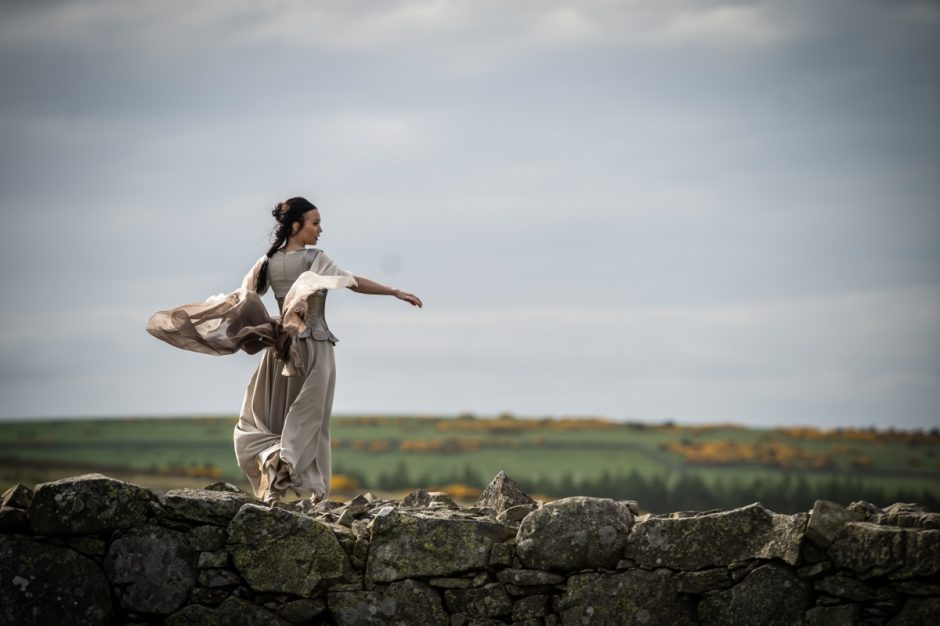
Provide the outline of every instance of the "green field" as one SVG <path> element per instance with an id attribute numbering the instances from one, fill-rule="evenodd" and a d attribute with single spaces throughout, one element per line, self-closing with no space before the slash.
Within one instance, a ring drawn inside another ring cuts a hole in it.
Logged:
<path id="1" fill-rule="evenodd" d="M 777 511 L 804 510 L 819 496 L 844 503 L 862 498 L 883 505 L 896 501 L 917 501 L 936 509 L 940 501 L 940 436 L 936 433 L 853 430 L 830 432 L 810 430 L 761 430 L 732 426 L 692 427 L 586 420 L 528 420 L 507 416 L 489 419 L 468 416 L 435 418 L 382 416 L 335 417 L 332 426 L 335 493 L 363 490 L 398 492 L 416 487 L 442 488 L 469 498 L 502 469 L 530 492 L 545 499 L 575 494 L 637 499 L 643 507 L 653 511 L 735 506 L 758 500 Z M 201 485 L 221 478 L 248 488 L 235 462 L 231 439 L 235 418 L 143 418 L 0 422 L 0 482 L 4 488 L 16 482 L 30 484 L 93 470 L 159 488 Z"/>

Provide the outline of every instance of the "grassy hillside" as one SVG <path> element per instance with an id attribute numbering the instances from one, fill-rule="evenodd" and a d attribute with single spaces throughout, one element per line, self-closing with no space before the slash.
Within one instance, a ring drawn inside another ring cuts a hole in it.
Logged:
<path id="1" fill-rule="evenodd" d="M 883 505 L 897 500 L 915 500 L 936 508 L 940 501 L 940 436 L 936 433 L 859 430 L 823 431 L 811 429 L 758 430 L 729 425 L 698 427 L 613 422 L 599 419 L 517 419 L 507 415 L 489 419 L 466 416 L 438 418 L 382 416 L 336 417 L 332 425 L 336 494 L 368 489 L 389 492 L 417 487 L 440 488 L 471 498 L 501 468 L 532 493 L 547 498 L 578 494 L 638 499 L 650 511 L 734 506 L 758 500 L 779 511 L 806 509 L 817 496 L 847 502 L 864 498 Z M 235 462 L 232 444 L 233 417 L 0 422 L 0 482 L 4 487 L 15 482 L 33 483 L 86 471 L 97 471 L 161 488 L 202 484 L 221 478 L 248 487 Z"/>

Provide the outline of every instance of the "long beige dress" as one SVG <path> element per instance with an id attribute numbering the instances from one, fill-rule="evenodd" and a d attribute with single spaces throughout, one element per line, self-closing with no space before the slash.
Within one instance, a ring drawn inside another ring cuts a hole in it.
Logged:
<path id="1" fill-rule="evenodd" d="M 314 495 L 324 500 L 329 496 L 331 477 L 330 421 L 335 383 L 334 346 L 336 339 L 326 326 L 322 315 L 324 303 L 316 299 L 326 297 L 326 289 L 318 289 L 307 298 L 305 326 L 293 340 L 293 359 L 302 375 L 287 375 L 290 369 L 274 347 L 267 348 L 247 387 L 234 436 L 235 451 L 238 463 L 250 482 L 257 497 L 264 499 L 272 494 L 283 495 L 291 488 L 302 497 Z M 356 285 L 351 273 L 339 267 L 324 252 L 314 249 L 275 253 L 267 263 L 268 282 L 281 308 L 292 287 L 296 289 L 299 277 L 306 272 L 312 272 L 318 277 L 339 277 L 334 286 Z"/>
<path id="2" fill-rule="evenodd" d="M 329 330 L 323 317 L 327 290 L 356 286 L 355 276 L 337 266 L 322 250 L 311 248 L 259 258 L 236 290 L 152 314 L 147 323 L 146 332 L 175 347 L 204 354 L 223 355 L 244 351 L 253 354 L 265 349 L 262 359 L 248 386 L 234 437 L 236 458 L 258 497 L 265 499 L 271 494 L 282 495 L 290 488 L 302 496 L 315 495 L 323 499 L 329 495 L 331 473 L 330 438 L 329 429 L 335 379 L 333 347 L 337 339 Z M 281 316 L 271 318 L 256 289 L 257 279 L 267 260 L 267 278 L 281 309 Z"/>

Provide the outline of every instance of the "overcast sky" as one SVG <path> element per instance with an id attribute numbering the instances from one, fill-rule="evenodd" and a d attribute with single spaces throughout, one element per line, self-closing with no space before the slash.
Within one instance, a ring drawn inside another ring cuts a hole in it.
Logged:
<path id="1" fill-rule="evenodd" d="M 83 1 L 0 4 L 0 198 L 3 307 L 0 313 L 0 417 L 236 413 L 259 355 L 205 356 L 171 348 L 143 331 L 150 313 L 233 289 L 267 246 L 275 203 L 302 194 L 320 207 L 325 231 L 318 245 L 349 271 L 416 293 L 426 302 L 422 311 L 390 298 L 334 291 L 328 301 L 329 324 L 338 337 L 335 413 L 513 413 L 524 416 L 594 415 L 622 419 L 786 425 L 930 427 L 940 421 L 940 3 L 891 0 L 729 2 L 501 1 Z"/>

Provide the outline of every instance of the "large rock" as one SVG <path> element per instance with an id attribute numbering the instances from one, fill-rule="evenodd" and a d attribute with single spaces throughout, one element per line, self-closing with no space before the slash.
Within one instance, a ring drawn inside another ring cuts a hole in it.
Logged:
<path id="1" fill-rule="evenodd" d="M 32 531 L 37 534 L 90 534 L 122 528 L 128 528 L 142 523 L 146 520 L 155 497 L 150 491 L 142 487 L 120 481 L 98 474 L 87 474 L 38 485 L 29 507 L 29 520 Z"/>
<path id="2" fill-rule="evenodd" d="M 876 589 L 872 586 L 864 582 L 856 580 L 845 576 L 835 575 L 831 576 L 827 576 L 815 581 L 814 588 L 831 596 L 859 602 L 864 601 L 870 601 L 876 599 Z"/>
<path id="3" fill-rule="evenodd" d="M 826 500 L 817 500 L 810 514 L 805 533 L 808 539 L 822 548 L 827 548 L 838 534 L 846 523 L 852 521 L 860 521 L 865 517 L 862 513 L 848 510 L 836 503 Z"/>
<path id="4" fill-rule="evenodd" d="M 699 603 L 698 613 L 702 626 L 728 626 L 758 624 L 765 626 L 787 626 L 803 622 L 805 613 L 811 605 L 811 595 L 807 587 L 790 568 L 782 564 L 772 563 L 757 568 L 748 574 L 740 583 L 729 589 L 708 596 Z"/>
<path id="5" fill-rule="evenodd" d="M 712 566 L 724 566 L 734 562 L 757 558 L 777 558 L 791 564 L 797 563 L 807 517 L 805 513 L 792 516 L 774 514 L 759 504 L 754 504 L 733 510 L 682 518 L 650 518 L 634 525 L 627 542 L 624 554 L 642 566 L 663 566 L 690 572 Z"/>
<path id="6" fill-rule="evenodd" d="M 801 548 L 804 542 L 805 531 L 809 517 L 807 513 L 798 513 L 793 515 L 773 514 L 773 528 L 766 541 L 756 553 L 756 558 L 765 559 L 779 559 L 790 565 L 796 565 L 800 560 Z"/>
<path id="7" fill-rule="evenodd" d="M 696 623 L 694 604 L 688 596 L 678 593 L 673 576 L 663 569 L 654 571 L 636 570 L 612 573 L 581 573 L 569 577 L 565 594 L 559 599 L 558 608 L 562 624 L 572 625 L 590 624 L 604 626 L 634 625 L 655 626 L 676 626 Z"/>
<path id="8" fill-rule="evenodd" d="M 247 503 L 239 511 L 228 526 L 228 549 L 238 570 L 254 591 L 288 593 L 310 598 L 318 586 L 345 578 L 352 572 L 348 557 L 329 526 L 299 513 Z"/>
<path id="9" fill-rule="evenodd" d="M 517 555 L 526 568 L 569 571 L 600 567 L 613 569 L 619 560 L 633 521 L 633 516 L 627 505 L 608 499 L 585 497 L 571 497 L 552 502 L 527 515 L 520 525 L 517 534 Z"/>
<path id="10" fill-rule="evenodd" d="M 165 622 L 166 626 L 291 626 L 291 622 L 287 621 L 276 614 L 258 605 L 234 596 L 229 596 L 219 607 L 211 608 L 196 604 L 186 606 L 167 618 Z"/>
<path id="11" fill-rule="evenodd" d="M 458 589 L 448 589 L 444 591 L 445 601 L 451 614 L 458 613 L 480 618 L 503 616 L 509 616 L 512 611 L 513 603 L 502 583 L 491 583 L 478 588 Z"/>
<path id="12" fill-rule="evenodd" d="M 200 525 L 192 528 L 189 532 L 189 540 L 194 551 L 218 551 L 224 548 L 227 541 L 227 529 L 212 525 Z"/>
<path id="13" fill-rule="evenodd" d="M 387 624 L 404 624 L 418 626 L 434 626 L 448 623 L 448 617 L 443 608 L 439 594 L 431 587 L 423 583 L 411 580 L 391 583 L 383 593 L 372 591 L 347 591 L 329 592 L 328 597 L 328 604 L 330 612 L 339 626 L 383 626 Z"/>
<path id="14" fill-rule="evenodd" d="M 171 615 L 164 622 L 165 626 L 226 626 L 221 623 L 221 618 L 214 609 L 209 607 L 198 604 L 190 604 Z"/>
<path id="15" fill-rule="evenodd" d="M 940 530 L 940 513 L 929 512 L 917 515 L 912 525 L 919 528 Z"/>
<path id="16" fill-rule="evenodd" d="M 245 493 L 219 490 L 195 489 L 176 489 L 166 492 L 164 500 L 164 505 L 167 513 L 174 517 L 188 520 L 225 526 L 230 522 L 244 504 L 257 501 Z"/>
<path id="17" fill-rule="evenodd" d="M 549 611 L 550 601 L 551 596 L 547 594 L 539 594 L 535 595 L 522 597 L 514 601 L 511 616 L 513 622 L 518 622 L 526 620 L 536 620 L 536 624 L 542 624 L 538 619 L 546 616 Z"/>
<path id="18" fill-rule="evenodd" d="M 28 516 L 26 510 L 7 506 L 2 506 L 0 509 L 0 533 L 29 532 L 29 527 Z"/>
<path id="19" fill-rule="evenodd" d="M 21 484 L 17 483 L 6 490 L 0 499 L 0 506 L 5 507 L 9 507 L 21 509 L 28 509 L 30 503 L 34 494 L 33 490 Z"/>
<path id="20" fill-rule="evenodd" d="M 100 569 L 92 560 L 69 549 L 43 544 L 21 535 L 0 535 L 0 624 L 44 626 L 50 624 L 96 625 L 109 623 L 112 607 L 108 582 Z"/>
<path id="21" fill-rule="evenodd" d="M 894 571 L 902 565 L 904 560 L 906 537 L 912 531 L 890 526 L 883 526 L 868 522 L 853 522 L 845 525 L 828 548 L 828 555 L 836 567 L 847 569 L 861 575 L 877 576 Z"/>
<path id="22" fill-rule="evenodd" d="M 844 605 L 826 606 L 819 606 L 811 608 L 805 613 L 805 626 L 852 626 L 859 624 L 861 615 L 861 607 L 857 604 L 842 604 Z"/>
<path id="23" fill-rule="evenodd" d="M 403 508 L 425 508 L 429 506 L 431 501 L 431 496 L 429 492 L 422 488 L 419 488 L 409 493 L 401 500 L 400 505 Z"/>
<path id="24" fill-rule="evenodd" d="M 888 624 L 894 626 L 929 625 L 936 624 L 938 615 L 940 615 L 940 598 L 934 597 L 927 598 L 908 598 L 902 608 Z"/>
<path id="25" fill-rule="evenodd" d="M 302 598 L 296 600 L 290 601 L 274 608 L 274 611 L 283 618 L 292 623 L 297 624 L 304 624 L 312 622 L 314 618 L 326 611 L 327 607 L 325 598 L 318 598 L 312 599 Z"/>
<path id="26" fill-rule="evenodd" d="M 123 607 L 135 611 L 167 615 L 174 612 L 184 604 L 195 584 L 193 557 L 186 534 L 152 525 L 130 529 L 112 542 L 104 560 L 105 571 L 113 584 L 119 601 Z"/>
<path id="27" fill-rule="evenodd" d="M 910 530 L 907 536 L 905 565 L 893 576 L 907 578 L 916 576 L 929 577 L 940 575 L 940 530 L 930 529 L 932 530 Z"/>
<path id="28" fill-rule="evenodd" d="M 386 582 L 420 576 L 444 576 L 485 568 L 493 545 L 509 539 L 515 534 L 514 530 L 498 523 L 461 519 L 445 519 L 397 512 L 383 508 L 370 524 L 371 537 L 365 575 L 375 582 Z"/>
<path id="29" fill-rule="evenodd" d="M 877 514 L 867 521 L 872 521 L 881 524 L 905 527 L 921 527 L 924 516 L 932 516 L 924 506 L 914 503 L 895 503 L 884 508 L 882 513 Z"/>
<path id="30" fill-rule="evenodd" d="M 480 507 L 489 507 L 495 509 L 497 513 L 501 513 L 513 507 L 523 505 L 536 505 L 535 501 L 525 493 L 521 489 L 504 471 L 500 471 L 483 491 L 476 504 Z"/>
<path id="31" fill-rule="evenodd" d="M 864 517 L 861 521 L 871 521 L 873 517 L 884 514 L 882 509 L 871 503 L 866 501 L 856 501 L 851 503 L 846 507 L 848 511 L 858 513 Z"/>
<path id="32" fill-rule="evenodd" d="M 918 576 L 934 576 L 940 573 L 940 530 L 926 530 L 885 526 L 869 522 L 850 522 L 845 524 L 828 549 L 828 554 L 834 565 L 854 572 L 864 579 L 890 574 L 894 578 L 908 578 Z"/>

